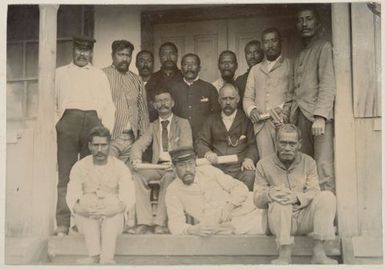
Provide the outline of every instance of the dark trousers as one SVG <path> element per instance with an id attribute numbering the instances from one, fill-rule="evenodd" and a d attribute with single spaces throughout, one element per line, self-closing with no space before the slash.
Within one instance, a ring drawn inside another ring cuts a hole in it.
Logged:
<path id="1" fill-rule="evenodd" d="M 327 121 L 325 125 L 325 134 L 318 136 L 312 136 L 312 126 L 313 122 L 309 121 L 300 110 L 298 114 L 297 126 L 300 130 L 302 135 L 302 142 L 301 151 L 309 155 L 315 159 L 317 166 L 318 173 L 321 190 L 327 190 L 335 193 L 335 181 L 334 158 L 334 146 L 333 142 L 334 136 L 334 128 L 333 121 Z"/>
<path id="2" fill-rule="evenodd" d="M 88 147 L 88 134 L 91 129 L 96 126 L 100 126 L 101 122 L 98 118 L 96 111 L 86 111 L 75 109 L 67 109 L 56 125 L 57 137 L 57 154 L 59 178 L 57 188 L 57 199 L 56 216 L 57 226 L 63 226 L 70 227 L 70 216 L 71 214 L 66 202 L 67 185 L 69 181 L 69 177 L 72 166 L 80 159 L 90 154 Z"/>

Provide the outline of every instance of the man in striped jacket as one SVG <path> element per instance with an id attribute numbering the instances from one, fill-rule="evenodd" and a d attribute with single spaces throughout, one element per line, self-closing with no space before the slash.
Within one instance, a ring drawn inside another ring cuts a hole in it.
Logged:
<path id="1" fill-rule="evenodd" d="M 115 117 L 115 125 L 112 131 L 112 138 L 113 140 L 119 137 L 123 132 L 131 127 L 135 137 L 136 138 L 143 134 L 149 123 L 146 99 L 146 95 L 143 82 L 139 76 L 129 71 L 129 67 L 134 47 L 128 40 L 115 40 L 112 44 L 112 65 L 104 68 L 103 70 L 107 76 L 109 81 L 113 100 L 116 108 Z"/>

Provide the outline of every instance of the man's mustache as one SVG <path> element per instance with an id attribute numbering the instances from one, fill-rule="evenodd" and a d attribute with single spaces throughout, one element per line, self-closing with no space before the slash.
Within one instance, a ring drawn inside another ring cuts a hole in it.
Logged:
<path id="1" fill-rule="evenodd" d="M 75 59 L 80 60 L 87 60 L 87 58 L 83 56 L 79 56 Z"/>
<path id="2" fill-rule="evenodd" d="M 127 61 L 123 61 L 117 64 L 119 65 L 117 66 L 128 65 L 128 62 Z"/>
<path id="3" fill-rule="evenodd" d="M 159 109 L 166 108 L 164 109 L 169 109 L 169 106 L 165 105 L 161 105 Z"/>

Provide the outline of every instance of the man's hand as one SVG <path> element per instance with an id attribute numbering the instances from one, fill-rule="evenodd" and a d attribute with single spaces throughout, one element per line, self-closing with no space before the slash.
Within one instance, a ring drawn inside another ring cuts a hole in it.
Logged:
<path id="1" fill-rule="evenodd" d="M 270 114 L 272 118 L 272 122 L 275 128 L 280 128 L 284 123 L 282 111 L 283 110 L 279 107 L 277 107 L 270 110 L 269 113 Z"/>
<path id="2" fill-rule="evenodd" d="M 293 204 L 293 205 L 299 202 L 299 201 L 296 195 L 292 192 L 288 194 L 287 194 L 285 198 L 282 200 L 281 204 L 285 204 L 283 205 L 289 204 Z"/>
<path id="3" fill-rule="evenodd" d="M 75 204 L 73 208 L 73 212 L 77 214 L 78 215 L 88 218 L 92 215 L 93 211 L 88 209 L 81 206 L 79 202 L 75 203 Z"/>
<path id="4" fill-rule="evenodd" d="M 138 170 L 138 169 L 137 165 L 142 163 L 142 160 L 136 159 L 137 160 L 132 160 L 132 166 L 134 170 Z"/>
<path id="5" fill-rule="evenodd" d="M 245 158 L 243 162 L 242 161 L 241 171 L 248 170 L 255 170 L 255 166 L 253 160 L 249 158 Z"/>
<path id="6" fill-rule="evenodd" d="M 166 166 L 165 171 L 173 171 L 172 164 L 171 162 L 167 162 L 165 163 L 161 163 L 168 166 L 167 167 Z"/>
<path id="7" fill-rule="evenodd" d="M 236 206 L 229 202 L 222 208 L 221 215 L 219 222 L 219 223 L 223 223 L 230 222 L 232 218 L 231 214 L 235 207 Z"/>
<path id="8" fill-rule="evenodd" d="M 315 136 L 323 135 L 325 132 L 325 118 L 319 116 L 315 116 L 315 119 L 312 125 L 312 134 Z"/>
<path id="9" fill-rule="evenodd" d="M 271 188 L 268 194 L 271 200 L 277 202 L 281 204 L 285 201 L 286 201 L 286 196 L 292 192 L 284 186 L 275 186 Z"/>
<path id="10" fill-rule="evenodd" d="M 126 205 L 122 202 L 120 202 L 118 207 L 112 208 L 107 207 L 107 208 L 103 206 L 104 207 L 97 208 L 94 210 L 90 211 L 89 216 L 89 218 L 98 219 L 107 217 L 111 217 L 124 212 L 126 208 Z"/>
<path id="11" fill-rule="evenodd" d="M 260 116 L 256 108 L 254 108 L 250 113 L 249 117 L 252 123 L 258 123 L 260 120 Z"/>
<path id="12" fill-rule="evenodd" d="M 206 153 L 204 157 L 212 164 L 216 164 L 218 162 L 218 158 L 217 154 L 211 151 L 210 151 L 206 152 Z"/>
<path id="13" fill-rule="evenodd" d="M 204 224 L 198 224 L 196 225 L 191 226 L 187 229 L 187 233 L 192 235 L 196 235 L 205 237 L 216 233 L 218 229 L 216 228 L 218 227 L 210 225 Z"/>

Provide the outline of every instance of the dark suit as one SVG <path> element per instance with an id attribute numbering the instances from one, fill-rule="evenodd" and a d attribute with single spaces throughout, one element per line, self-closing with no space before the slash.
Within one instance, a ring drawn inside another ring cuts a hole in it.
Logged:
<path id="1" fill-rule="evenodd" d="M 137 224 L 141 224 L 150 225 L 154 224 L 162 226 L 165 226 L 167 217 L 165 203 L 165 193 L 168 186 L 174 179 L 174 173 L 168 171 L 156 169 L 150 169 L 148 170 L 143 170 L 133 173 L 136 192 L 136 208 Z M 155 164 L 159 162 L 159 158 L 161 146 L 160 127 L 160 123 L 159 118 L 151 123 L 148 129 L 133 145 L 131 151 L 131 160 L 142 160 L 142 154 L 152 142 L 152 153 L 153 151 L 152 162 Z M 168 140 L 169 150 L 181 147 L 192 146 L 192 134 L 190 125 L 188 120 L 173 115 L 170 124 L 169 138 Z M 143 182 L 143 180 L 147 182 L 154 180 L 160 181 L 158 204 L 155 221 L 153 221 L 151 204 L 150 199 L 150 190 Z"/>
<path id="2" fill-rule="evenodd" d="M 222 171 L 242 181 L 252 190 L 254 182 L 255 172 L 248 170 L 241 171 L 241 167 L 244 160 L 246 158 L 252 159 L 255 165 L 258 159 L 258 155 L 255 141 L 255 137 L 252 124 L 243 111 L 238 108 L 233 122 L 228 132 L 222 120 L 221 113 L 217 113 L 210 116 L 203 125 L 195 143 L 195 147 L 198 157 L 204 157 L 207 152 L 211 151 L 215 153 L 219 156 L 236 154 L 238 157 L 238 162 L 234 164 L 217 165 Z"/>

